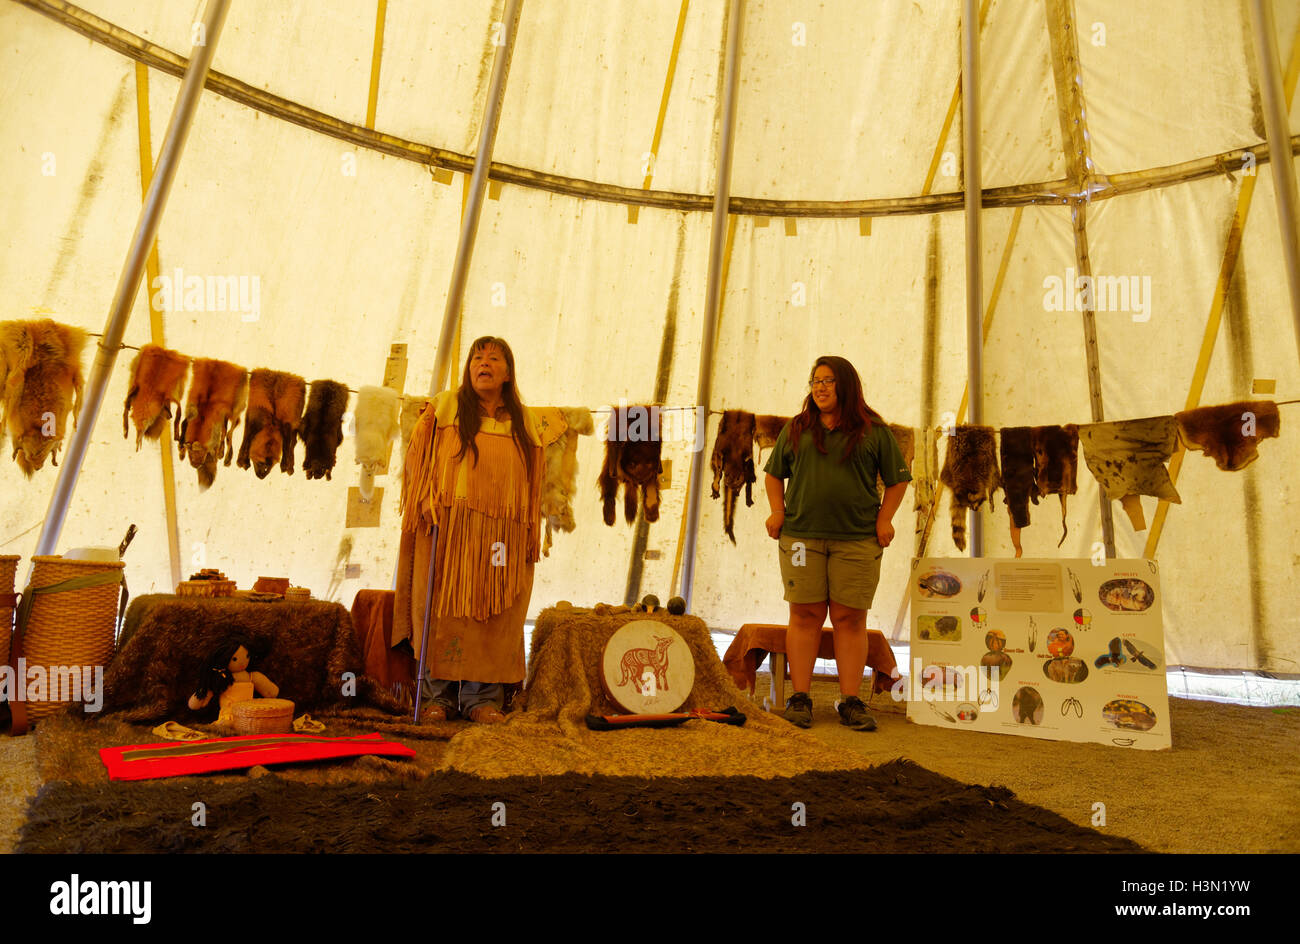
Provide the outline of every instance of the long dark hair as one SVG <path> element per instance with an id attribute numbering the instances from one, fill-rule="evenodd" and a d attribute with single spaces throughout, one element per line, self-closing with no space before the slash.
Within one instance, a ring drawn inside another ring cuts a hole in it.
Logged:
<path id="1" fill-rule="evenodd" d="M 253 661 L 261 654 L 261 648 L 246 634 L 237 631 L 227 634 L 216 647 L 210 651 L 202 666 L 197 687 L 195 693 L 201 698 L 208 694 L 219 695 L 233 684 L 233 678 L 229 670 L 229 663 L 241 645 L 248 651 L 250 659 L 250 669 Z"/>
<path id="2" fill-rule="evenodd" d="M 510 378 L 502 386 L 502 400 L 511 419 L 511 434 L 523 457 L 530 482 L 533 475 L 533 445 L 528 439 L 524 421 L 523 405 L 517 390 L 515 364 L 512 351 L 505 340 L 499 337 L 485 336 L 474 341 L 468 352 L 457 397 L 458 407 L 458 426 L 461 448 L 456 458 L 462 460 L 467 451 L 472 452 L 476 467 L 479 456 L 475 440 L 481 426 L 480 417 L 481 402 L 472 384 L 470 373 L 471 361 L 476 353 L 491 346 L 501 348 L 507 364 Z"/>
<path id="3" fill-rule="evenodd" d="M 884 423 L 883 418 L 865 403 L 859 374 L 847 359 L 827 354 L 816 359 L 809 376 L 810 385 L 818 367 L 827 365 L 834 373 L 835 391 L 840 416 L 837 428 L 848 434 L 847 446 L 838 461 L 842 463 L 853 453 L 864 435 L 870 432 L 873 422 Z M 824 443 L 825 426 L 820 422 L 820 412 L 810 390 L 804 401 L 801 412 L 792 419 L 790 441 L 792 451 L 796 452 L 803 431 L 811 429 L 814 445 L 823 456 L 829 454 Z"/>

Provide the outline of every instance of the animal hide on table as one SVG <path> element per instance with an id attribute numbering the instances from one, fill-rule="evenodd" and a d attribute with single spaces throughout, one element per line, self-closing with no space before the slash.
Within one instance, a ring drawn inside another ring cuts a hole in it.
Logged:
<path id="1" fill-rule="evenodd" d="M 955 428 L 948 444 L 940 481 L 951 490 L 952 535 L 954 543 L 959 550 L 966 549 L 966 511 L 977 509 L 1001 487 L 993 428 L 986 426 L 962 425 Z"/>
<path id="2" fill-rule="evenodd" d="M 631 524 L 636 520 L 639 488 L 646 522 L 658 521 L 660 500 L 658 481 L 662 471 L 661 442 L 657 435 L 651 438 L 651 433 L 657 433 L 658 407 L 630 406 L 611 409 L 605 459 L 598 481 L 601 490 L 604 522 L 612 527 L 615 519 L 615 502 L 620 482 L 624 487 L 624 517 Z M 626 432 L 627 439 L 616 438 Z"/>
<path id="3" fill-rule="evenodd" d="M 28 478 L 42 466 L 47 455 L 57 467 L 57 453 L 65 435 L 67 418 L 71 411 L 75 429 L 84 383 L 81 359 L 87 336 L 84 330 L 45 319 L 37 321 L 0 322 L 0 407 L 3 413 L 4 425 L 13 443 L 13 458 Z"/>
<path id="4" fill-rule="evenodd" d="M 316 380 L 311 383 L 311 392 L 299 432 L 304 444 L 303 469 L 308 480 L 323 478 L 329 480 L 336 461 L 337 450 L 343 439 L 342 418 L 346 411 L 349 395 L 347 385 L 329 380 Z"/>
<path id="5" fill-rule="evenodd" d="M 594 422 L 591 412 L 584 407 L 536 408 L 539 432 L 543 444 L 544 470 L 540 506 L 546 525 L 542 554 L 549 557 L 553 531 L 572 532 L 576 526 L 572 504 L 576 489 L 578 436 L 594 434 Z"/>
<path id="6" fill-rule="evenodd" d="M 364 386 L 358 392 L 355 413 L 355 463 L 362 466 L 360 489 L 363 500 L 369 501 L 373 491 L 373 476 L 387 472 L 390 442 L 400 434 L 399 394 L 390 388 L 375 386 Z"/>
<path id="7" fill-rule="evenodd" d="M 124 439 L 129 433 L 129 420 L 133 420 L 137 431 L 136 446 L 138 451 L 143 438 L 159 440 L 166 426 L 166 419 L 172 419 L 177 430 L 181 419 L 179 407 L 183 397 L 186 377 L 190 367 L 190 357 L 154 344 L 148 344 L 140 349 L 130 365 L 131 378 L 129 391 L 125 401 L 123 417 Z"/>
<path id="8" fill-rule="evenodd" d="M 1068 533 L 1066 522 L 1066 496 L 1077 492 L 1077 456 L 1078 436 L 1077 427 L 1072 424 L 1065 426 L 1009 427 L 1000 429 L 1001 477 L 1004 495 L 1011 519 L 1010 534 L 1016 557 L 1022 556 L 1020 530 L 1030 524 L 1028 502 L 1038 504 L 1039 499 L 1051 494 L 1058 494 L 1061 500 L 1063 532 L 1058 548 Z"/>
<path id="9" fill-rule="evenodd" d="M 259 479 L 265 478 L 277 463 L 286 475 L 294 472 L 294 451 L 305 404 L 306 382 L 301 376 L 260 368 L 253 371 L 249 381 L 248 408 L 245 417 L 245 431 L 237 462 L 240 468 L 252 468 Z"/>
<path id="10" fill-rule="evenodd" d="M 1078 426 L 1078 433 L 1087 465 L 1102 487 L 1103 494 L 1109 499 L 1119 499 L 1135 531 L 1145 530 L 1146 525 L 1139 496 L 1148 495 L 1175 503 L 1182 503 L 1164 464 L 1170 458 L 1177 444 L 1177 423 L 1171 415 Z"/>
<path id="11" fill-rule="evenodd" d="M 1239 471 L 1253 462 L 1258 456 L 1257 447 L 1259 440 L 1278 437 L 1280 433 L 1280 419 L 1276 403 L 1266 401 L 1245 401 L 1205 407 L 1174 414 L 1181 440 L 1187 449 L 1203 451 L 1206 456 L 1213 459 L 1220 470 Z"/>
<path id="12" fill-rule="evenodd" d="M 191 466 L 198 470 L 198 480 L 201 491 L 209 488 L 215 479 L 218 460 L 223 458 L 228 467 L 234 457 L 233 436 L 247 403 L 248 393 L 248 373 L 242 366 L 214 359 L 197 359 L 192 362 L 190 386 L 185 413 L 177 439 L 180 457 L 188 457 Z"/>
<path id="13" fill-rule="evenodd" d="M 713 474 L 711 494 L 714 499 L 719 497 L 719 482 L 723 485 L 724 500 L 723 513 L 724 532 L 734 546 L 734 514 L 738 495 L 743 485 L 747 507 L 753 505 L 752 486 L 756 479 L 753 451 L 757 425 L 754 414 L 738 410 L 724 411 L 716 436 L 710 464 Z"/>

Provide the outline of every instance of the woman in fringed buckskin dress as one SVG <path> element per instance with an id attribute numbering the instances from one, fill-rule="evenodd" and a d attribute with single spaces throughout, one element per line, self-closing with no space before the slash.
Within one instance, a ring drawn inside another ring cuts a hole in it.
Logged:
<path id="1" fill-rule="evenodd" d="M 524 680 L 524 627 L 539 549 L 542 448 L 533 414 L 523 404 L 517 392 L 513 354 L 504 339 L 483 336 L 472 344 L 459 389 L 440 393 L 422 414 L 411 436 L 402 476 L 402 527 L 392 642 L 408 638 L 419 657 L 433 523 L 438 526 L 433 602 L 422 697 L 432 702 L 423 716 L 437 721 L 461 715 L 479 723 L 503 722 L 504 685 Z"/>

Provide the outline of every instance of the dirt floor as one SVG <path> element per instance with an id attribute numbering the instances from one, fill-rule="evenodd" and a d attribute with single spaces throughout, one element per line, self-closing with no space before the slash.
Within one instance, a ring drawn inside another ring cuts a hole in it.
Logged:
<path id="1" fill-rule="evenodd" d="M 870 705 L 880 721 L 877 732 L 857 733 L 841 726 L 832 706 L 838 694 L 834 682 L 818 680 L 813 687 L 815 723 L 809 732 L 828 744 L 857 752 L 878 765 L 902 758 L 964 783 L 1008 787 L 1021 801 L 1047 808 L 1072 823 L 1133 840 L 1150 850 L 1166 852 L 1300 852 L 1300 710 L 1296 708 L 1258 708 L 1170 698 L 1173 750 L 1155 752 L 945 729 L 908 723 L 902 706 L 879 694 Z M 12 852 L 28 801 L 40 786 L 35 761 L 40 734 L 25 738 L 0 737 L 0 852 Z M 757 692 L 766 692 L 769 678 L 760 673 Z M 1104 825 L 1096 821 L 1099 803 L 1104 805 Z"/>

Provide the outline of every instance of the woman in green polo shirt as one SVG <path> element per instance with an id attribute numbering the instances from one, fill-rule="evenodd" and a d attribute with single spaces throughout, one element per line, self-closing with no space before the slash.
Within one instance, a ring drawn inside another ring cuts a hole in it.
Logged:
<path id="1" fill-rule="evenodd" d="M 765 523 L 770 536 L 778 540 L 781 571 L 790 613 L 786 650 L 794 692 L 786 704 L 785 718 L 802 728 L 812 725 L 812 707 L 809 690 L 823 625 L 829 608 L 842 699 L 837 707 L 841 723 L 858 730 L 874 730 L 877 724 L 858 696 L 867 654 L 866 615 L 875 594 L 883 551 L 894 539 L 892 520 L 912 477 L 896 440 L 884 420 L 865 403 L 858 373 L 849 361 L 839 356 L 822 356 L 815 363 L 803 409 L 782 429 L 766 466 L 766 489 L 772 513 Z M 877 493 L 877 471 L 886 487 L 883 496 Z"/>

